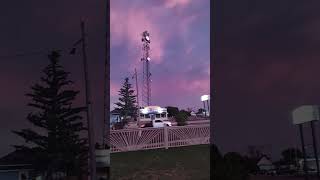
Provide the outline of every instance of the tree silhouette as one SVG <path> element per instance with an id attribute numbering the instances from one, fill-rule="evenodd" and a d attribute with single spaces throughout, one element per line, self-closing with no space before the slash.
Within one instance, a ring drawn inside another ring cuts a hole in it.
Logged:
<path id="1" fill-rule="evenodd" d="M 284 150 L 281 152 L 282 157 L 281 160 L 284 164 L 297 164 L 297 159 L 303 158 L 303 154 L 302 153 L 299 149 L 293 148 L 289 148 Z"/>
<path id="2" fill-rule="evenodd" d="M 115 103 L 116 106 L 115 110 L 121 113 L 119 114 L 126 120 L 128 116 L 134 117 L 135 115 L 136 117 L 137 110 L 138 110 L 135 104 L 136 102 L 136 97 L 134 94 L 134 89 L 133 91 L 132 86 L 129 82 L 129 78 L 125 78 L 125 80 L 122 87 L 119 91 L 119 102 Z"/>
<path id="3" fill-rule="evenodd" d="M 73 102 L 80 91 L 74 91 L 67 87 L 74 83 L 67 79 L 69 73 L 64 71 L 62 66 L 59 63 L 59 53 L 54 51 L 48 56 L 51 63 L 42 71 L 46 76 L 41 78 L 41 83 L 37 83 L 31 87 L 32 91 L 33 92 L 26 95 L 31 98 L 31 102 L 27 105 L 35 109 L 35 111 L 28 114 L 27 120 L 37 128 L 31 129 L 23 129 L 19 131 L 12 131 L 16 134 L 24 139 L 28 145 L 16 145 L 15 147 L 20 150 L 27 152 L 33 151 L 34 160 L 33 164 L 37 172 L 46 176 L 46 179 L 51 179 L 54 173 L 64 173 L 68 176 L 78 176 L 84 172 L 84 169 L 87 165 L 87 139 L 82 137 L 81 134 L 86 129 L 81 121 L 82 119 L 81 112 L 86 111 L 86 108 L 82 107 L 73 107 Z"/>
<path id="4" fill-rule="evenodd" d="M 222 154 L 221 153 L 216 145 L 212 144 L 210 150 L 211 150 L 210 154 L 211 158 L 211 164 L 210 164 L 213 177 L 212 178 L 212 179 L 219 180 L 224 180 L 226 178 L 225 167 Z"/>
<path id="5" fill-rule="evenodd" d="M 174 117 L 176 121 L 178 126 L 183 126 L 187 124 L 186 122 L 188 118 L 188 114 L 184 111 L 180 111 L 174 116 L 176 117 Z"/>
<path id="6" fill-rule="evenodd" d="M 177 115 L 179 112 L 179 111 L 178 107 L 169 106 L 165 107 L 167 108 L 168 115 L 169 117 L 173 117 Z"/>
<path id="7" fill-rule="evenodd" d="M 246 180 L 248 177 L 248 171 L 246 168 L 246 163 L 245 159 L 238 153 L 236 152 L 229 152 L 225 154 L 223 158 L 224 160 L 226 178 L 224 179 L 229 180 Z"/>

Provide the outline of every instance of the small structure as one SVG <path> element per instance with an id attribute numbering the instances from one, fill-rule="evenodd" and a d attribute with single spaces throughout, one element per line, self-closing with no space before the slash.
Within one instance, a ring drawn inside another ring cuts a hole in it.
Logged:
<path id="1" fill-rule="evenodd" d="M 25 180 L 29 179 L 32 175 L 32 170 L 33 170 L 32 166 L 30 162 L 32 156 L 27 157 L 25 154 L 20 151 L 15 151 L 13 152 L 8 154 L 0 159 L 0 179 L 7 180 Z"/>
<path id="2" fill-rule="evenodd" d="M 263 172 L 269 172 L 274 170 L 275 168 L 275 167 L 270 159 L 266 156 L 262 156 L 258 162 L 257 165 L 258 166 L 260 171 Z"/>
<path id="3" fill-rule="evenodd" d="M 158 119 L 163 121 L 167 121 L 168 119 L 168 115 L 167 110 L 166 108 L 162 108 L 159 106 L 146 106 L 148 107 L 141 108 L 140 111 L 140 122 L 143 123 L 147 123 L 152 121 L 153 120 Z"/>
<path id="4" fill-rule="evenodd" d="M 197 114 L 193 111 L 191 111 L 190 114 L 191 116 L 195 117 Z"/>
<path id="5" fill-rule="evenodd" d="M 203 101 L 204 109 L 204 115 L 205 117 L 209 117 L 210 115 L 210 108 L 209 103 L 210 99 L 210 95 L 202 95 L 201 98 L 202 103 Z M 206 106 L 206 102 L 207 104 L 207 109 Z"/>
<path id="6" fill-rule="evenodd" d="M 110 127 L 111 129 L 114 125 L 115 124 L 121 122 L 121 118 L 120 113 L 116 112 L 110 112 Z"/>

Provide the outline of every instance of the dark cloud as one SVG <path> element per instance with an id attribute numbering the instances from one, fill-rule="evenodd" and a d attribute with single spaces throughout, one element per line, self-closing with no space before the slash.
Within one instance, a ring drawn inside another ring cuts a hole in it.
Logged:
<path id="1" fill-rule="evenodd" d="M 13 1 L 1 1 L 0 6 L 0 19 L 1 23 L 0 46 L 0 82 L 2 86 L 0 90 L 2 126 L 0 128 L 1 135 L 0 156 L 1 156 L 13 149 L 9 145 L 23 143 L 20 139 L 10 131 L 15 130 L 30 126 L 25 118 L 27 114 L 31 109 L 26 106 L 28 99 L 23 95 L 27 92 L 30 92 L 30 86 L 39 81 L 42 69 L 48 64 L 47 53 L 53 49 L 62 49 L 69 48 L 76 41 L 80 38 L 80 18 L 86 19 L 86 28 L 88 35 L 88 48 L 90 75 L 94 105 L 96 130 L 96 139 L 101 140 L 101 133 L 102 117 L 103 107 L 102 109 L 103 91 L 102 87 L 103 81 L 103 72 L 105 41 L 105 1 L 88 1 L 84 0 L 76 1 L 56 1 L 46 2 L 38 0 L 17 2 Z M 61 58 L 62 63 L 67 71 L 71 72 L 70 78 L 75 81 L 74 89 L 83 89 L 83 79 L 82 60 L 80 55 L 70 56 L 66 50 Z M 81 91 L 77 100 L 76 105 L 84 105 L 84 95 Z M 14 56 L 22 53 L 39 52 L 40 50 L 44 53 L 24 56 Z"/>
<path id="2" fill-rule="evenodd" d="M 216 95 L 215 120 L 216 124 L 215 131 L 216 142 L 226 151 L 235 150 L 244 151 L 247 145 L 272 144 L 275 154 L 279 153 L 281 148 L 295 144 L 299 145 L 295 128 L 291 122 L 291 111 L 296 107 L 302 104 L 319 104 L 320 99 L 317 92 L 320 87 L 316 77 L 320 75 L 317 67 L 320 67 L 320 61 L 316 60 L 320 55 L 318 50 L 320 46 L 318 39 L 318 34 L 311 28 L 318 28 L 320 24 L 316 21 L 320 16 L 315 7 L 319 7 L 320 3 L 315 1 L 306 2 L 300 1 L 241 1 L 226 0 L 218 4 L 216 21 L 216 48 L 215 69 L 213 70 Z"/>

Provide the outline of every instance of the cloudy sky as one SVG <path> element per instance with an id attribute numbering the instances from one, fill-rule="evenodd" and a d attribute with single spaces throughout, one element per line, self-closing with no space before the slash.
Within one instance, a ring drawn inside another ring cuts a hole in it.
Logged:
<path id="1" fill-rule="evenodd" d="M 210 32 L 209 26 L 210 20 L 210 13 L 209 0 L 164 0 L 160 1 L 140 0 L 113 0 L 111 3 L 111 76 L 111 108 L 118 97 L 118 91 L 125 77 L 131 77 L 134 72 L 134 68 L 137 68 L 140 90 L 142 81 L 142 63 L 140 60 L 142 56 L 142 50 L 141 33 L 146 30 L 149 31 L 151 38 L 151 63 L 152 83 L 151 87 L 152 95 L 152 105 L 168 106 L 169 105 L 181 108 L 198 108 L 202 107 L 200 96 L 209 93 L 210 79 L 210 42 L 209 38 Z M 130 81 L 135 85 L 135 80 Z"/>
<path id="2" fill-rule="evenodd" d="M 88 52 L 89 68 L 92 92 L 96 139 L 101 141 L 102 135 L 103 115 L 103 77 L 105 54 L 105 9 L 105 1 L 71 0 L 66 1 L 62 0 L 47 2 L 39 0 L 22 1 L 18 2 L 8 0 L 0 2 L 0 21 L 2 21 L 0 39 L 0 96 L 0 115 L 1 119 L 0 134 L 0 156 L 13 150 L 11 145 L 24 143 L 22 139 L 15 135 L 10 131 L 28 127 L 32 127 L 26 119 L 27 114 L 34 110 L 26 106 L 30 99 L 23 95 L 30 92 L 30 86 L 39 81 L 42 74 L 41 70 L 48 64 L 47 54 L 53 49 L 64 49 L 61 59 L 66 71 L 71 72 L 70 77 L 75 83 L 74 88 L 81 91 L 75 105 L 85 105 L 83 72 L 81 55 L 70 56 L 68 52 L 70 48 L 80 37 L 80 20 L 84 19 L 86 23 L 86 29 L 88 36 Z M 177 105 L 183 108 L 192 106 L 199 107 L 199 95 L 209 92 L 209 0 L 199 0 L 195 1 L 185 0 L 147 0 L 143 1 L 111 0 L 111 34 L 112 40 L 111 53 L 111 99 L 113 103 L 123 78 L 132 74 L 135 66 L 141 75 L 141 65 L 139 61 L 141 54 L 141 47 L 140 34 L 145 30 L 150 31 L 152 39 L 151 49 L 153 82 L 153 101 L 159 105 Z M 18 56 L 22 53 L 27 55 Z M 41 53 L 32 54 L 40 51 Z"/>
<path id="3" fill-rule="evenodd" d="M 319 1 L 313 1 L 285 0 L 281 1 L 273 0 L 264 1 L 246 0 L 239 1 L 235 0 L 216 1 L 214 24 L 215 57 L 214 61 L 213 78 L 216 93 L 214 97 L 215 103 L 215 115 L 214 119 L 215 141 L 223 151 L 238 151 L 245 152 L 248 145 L 263 145 L 270 148 L 271 153 L 279 155 L 283 148 L 295 146 L 300 147 L 298 128 L 292 125 L 291 111 L 298 106 L 305 104 L 320 104 L 320 85 L 319 81 L 320 73 L 319 69 L 320 65 L 320 24 Z M 310 133 L 310 125 L 305 125 L 305 132 Z M 308 145 L 312 142 L 309 135 L 306 139 Z M 318 126 L 317 131 L 318 137 L 320 130 Z"/>
<path id="4" fill-rule="evenodd" d="M 214 67 L 211 71 L 215 88 L 214 127 L 214 140 L 223 151 L 245 151 L 248 145 L 263 145 L 270 146 L 274 154 L 279 154 L 280 149 L 291 146 L 300 146 L 296 127 L 291 124 L 291 110 L 302 104 L 320 104 L 319 62 L 320 52 L 320 24 L 319 1 L 279 0 L 260 1 L 252 0 L 221 0 L 216 2 L 214 22 Z M 209 0 L 148 0 L 144 1 L 134 0 L 111 0 L 111 62 L 111 104 L 115 101 L 118 90 L 125 76 L 131 76 L 135 67 L 141 72 L 141 48 L 140 33 L 147 29 L 151 34 L 152 41 L 151 48 L 153 84 L 153 102 L 159 105 L 177 105 L 183 107 L 200 107 L 199 96 L 209 91 Z M 24 117 L 31 111 L 26 105 L 30 100 L 23 95 L 30 91 L 30 86 L 39 80 L 41 70 L 48 62 L 45 54 L 19 57 L 11 56 L 21 52 L 30 52 L 46 49 L 68 47 L 78 40 L 80 35 L 79 23 L 81 16 L 87 19 L 89 67 L 91 74 L 92 92 L 95 116 L 96 134 L 101 137 L 103 106 L 103 72 L 105 40 L 105 10 L 103 1 L 73 0 L 40 1 L 42 0 L 16 1 L 1 1 L 0 12 L 1 31 L 0 36 L 0 101 L 1 124 L 0 129 L 0 156 L 11 151 L 10 145 L 23 142 L 10 131 L 30 126 Z M 61 58 L 66 70 L 71 72 L 71 79 L 75 81 L 75 89 L 83 89 L 83 75 L 80 55 L 72 56 L 65 54 Z M 79 96 L 76 104 L 85 104 L 83 91 Z M 318 136 L 320 132 L 319 126 L 317 132 Z"/>

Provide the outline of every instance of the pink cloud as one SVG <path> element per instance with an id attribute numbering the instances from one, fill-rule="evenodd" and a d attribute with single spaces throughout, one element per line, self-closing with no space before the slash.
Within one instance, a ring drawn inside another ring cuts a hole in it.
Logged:
<path id="1" fill-rule="evenodd" d="M 192 14 L 182 19 L 182 21 L 180 23 L 180 29 L 183 35 L 186 35 L 187 34 L 189 29 L 190 29 L 190 27 L 192 24 L 193 23 L 198 19 L 199 15 L 197 14 Z"/>
<path id="2" fill-rule="evenodd" d="M 152 91 L 153 96 L 163 96 L 163 94 L 168 94 L 181 95 L 181 93 L 186 94 L 184 95 L 191 94 L 195 94 L 193 95 L 208 93 L 210 92 L 210 80 L 208 76 L 208 78 L 200 79 L 188 79 L 185 77 L 181 76 L 179 77 L 177 76 L 170 79 L 163 80 L 152 85 Z"/>
<path id="3" fill-rule="evenodd" d="M 186 48 L 186 54 L 189 55 L 191 54 L 194 48 L 194 46 L 192 45 L 188 45 L 190 46 Z"/>
<path id="4" fill-rule="evenodd" d="M 181 7 L 181 6 L 184 7 L 190 4 L 191 2 L 191 0 L 166 0 L 164 5 L 165 5 L 166 8 L 170 8 Z"/>
<path id="5" fill-rule="evenodd" d="M 113 81 L 110 81 L 110 96 L 117 96 L 118 94 L 118 92 L 120 88 L 120 84 Z"/>
<path id="6" fill-rule="evenodd" d="M 145 11 L 145 7 L 121 8 L 114 5 L 111 9 L 111 45 L 116 46 L 125 43 L 128 45 L 125 53 L 127 53 L 130 60 L 125 66 L 132 72 L 135 68 L 141 69 L 141 64 L 140 60 L 142 53 L 141 33 L 146 30 L 150 31 L 151 43 L 151 50 L 150 54 L 153 64 L 159 64 L 163 61 L 164 51 L 164 47 L 169 38 L 178 35 L 173 32 L 179 31 L 179 35 L 187 44 L 191 44 L 187 41 L 189 37 L 188 33 L 191 25 L 199 16 L 198 14 L 194 14 L 184 17 L 174 18 L 168 21 L 168 25 L 164 28 L 163 24 L 156 24 L 158 18 L 171 11 L 176 11 L 174 10 L 169 10 L 162 7 L 150 7 L 151 11 Z M 183 6 L 188 4 L 192 1 L 186 0 L 177 0 L 179 1 L 165 0 L 165 6 L 168 7 Z M 187 49 L 190 54 L 192 49 Z"/>
<path id="7" fill-rule="evenodd" d="M 118 100 L 118 92 L 120 88 L 120 84 L 113 81 L 110 81 L 110 108 L 111 110 L 115 108 L 114 102 L 115 104 Z"/>
<path id="8" fill-rule="evenodd" d="M 132 71 L 136 67 L 139 69 L 141 65 L 140 59 L 142 55 L 142 50 L 141 35 L 143 31 L 147 30 L 150 32 L 151 42 L 151 50 L 150 55 L 154 64 L 158 64 L 161 63 L 164 52 L 165 34 L 161 32 L 159 27 L 153 23 L 153 18 L 144 11 L 140 11 L 137 9 L 129 9 L 126 11 L 114 8 L 111 8 L 111 45 L 118 45 L 122 43 L 128 43 L 128 49 L 126 50 L 130 59 L 132 59 L 127 66 Z"/>
<path id="9" fill-rule="evenodd" d="M 208 94 L 210 91 L 210 84 L 209 79 L 201 79 L 189 80 L 182 77 L 173 77 L 172 79 L 164 80 L 158 82 L 152 85 L 152 103 L 154 104 L 166 106 L 171 105 L 177 106 L 181 108 L 185 108 L 186 103 L 195 107 L 199 107 L 200 103 L 200 96 L 204 94 Z"/>

